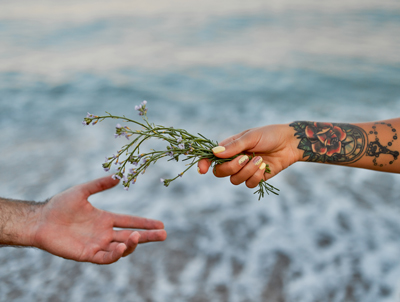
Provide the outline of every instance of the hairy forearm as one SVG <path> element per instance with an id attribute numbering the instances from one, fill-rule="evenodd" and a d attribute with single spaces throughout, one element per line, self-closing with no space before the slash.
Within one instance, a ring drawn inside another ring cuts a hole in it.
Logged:
<path id="1" fill-rule="evenodd" d="M 343 165 L 376 170 L 380 171 L 400 173 L 400 162 L 399 158 L 400 144 L 398 137 L 398 129 L 400 132 L 400 118 L 389 120 L 365 123 L 353 123 L 349 124 L 341 123 L 320 123 L 304 121 L 298 121 L 294 122 L 289 125 L 295 131 L 294 136 L 299 154 L 299 160 L 304 161 Z"/>
<path id="2" fill-rule="evenodd" d="M 0 245 L 21 246 L 34 246 L 34 234 L 37 227 L 37 223 L 43 203 L 38 203 L 26 201 L 13 200 L 0 198 Z"/>

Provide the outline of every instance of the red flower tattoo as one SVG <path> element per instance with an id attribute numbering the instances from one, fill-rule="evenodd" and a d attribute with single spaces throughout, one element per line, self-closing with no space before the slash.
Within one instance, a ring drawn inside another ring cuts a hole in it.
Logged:
<path id="1" fill-rule="evenodd" d="M 321 155 L 326 155 L 330 157 L 336 153 L 340 153 L 342 145 L 342 141 L 346 140 L 346 132 L 338 126 L 334 126 L 330 123 L 326 123 L 314 122 L 314 125 L 307 125 L 305 129 L 305 134 L 311 143 L 312 151 Z"/>

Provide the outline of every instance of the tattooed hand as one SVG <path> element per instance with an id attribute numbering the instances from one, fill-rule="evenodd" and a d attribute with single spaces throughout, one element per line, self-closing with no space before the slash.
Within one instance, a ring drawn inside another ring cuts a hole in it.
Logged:
<path id="1" fill-rule="evenodd" d="M 250 129 L 233 136 L 222 141 L 219 146 L 213 150 L 215 155 L 222 158 L 228 158 L 238 154 L 242 154 L 233 160 L 215 167 L 214 175 L 218 177 L 230 176 L 232 183 L 236 185 L 245 182 L 249 188 L 255 187 L 261 179 L 267 180 L 297 161 L 304 161 L 342 165 L 388 172 L 400 173 L 400 161 L 398 161 L 400 146 L 398 139 L 397 129 L 400 129 L 400 118 L 391 120 L 356 124 L 311 122 L 307 121 L 297 121 L 287 125 L 273 125 Z M 201 160 L 199 164 L 199 171 L 202 175 L 208 171 L 210 164 L 207 160 Z M 268 164 L 271 172 L 264 172 L 263 163 Z M 253 159 L 248 158 L 254 154 Z"/>

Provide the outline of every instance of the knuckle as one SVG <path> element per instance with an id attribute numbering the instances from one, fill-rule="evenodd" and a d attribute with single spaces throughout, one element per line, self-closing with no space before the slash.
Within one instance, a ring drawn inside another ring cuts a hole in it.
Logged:
<path id="1" fill-rule="evenodd" d="M 237 172 L 235 168 L 231 165 L 231 164 L 230 162 L 228 166 L 227 164 L 225 171 L 226 170 L 225 172 L 229 175 L 231 175 Z"/>
<path id="2" fill-rule="evenodd" d="M 219 178 L 223 177 L 219 166 L 215 166 L 213 169 L 213 172 L 214 176 L 218 177 Z"/>
<path id="3" fill-rule="evenodd" d="M 224 164 L 223 164 L 215 166 L 214 173 L 215 176 L 218 177 L 226 177 L 226 176 L 234 174 L 235 172 L 233 168 L 230 164 L 231 163 L 226 163 Z"/>
<path id="4" fill-rule="evenodd" d="M 230 145 L 231 149 L 233 147 L 236 151 L 236 149 L 240 149 L 241 145 L 242 145 L 240 140 L 238 139 L 233 140 L 230 144 L 231 146 Z"/>

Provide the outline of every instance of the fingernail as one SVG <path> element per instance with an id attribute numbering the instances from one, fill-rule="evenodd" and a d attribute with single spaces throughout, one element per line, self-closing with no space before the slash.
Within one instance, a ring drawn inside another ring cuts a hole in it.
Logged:
<path id="1" fill-rule="evenodd" d="M 200 169 L 198 166 L 197 171 L 200 175 L 201 174 Z"/>
<path id="2" fill-rule="evenodd" d="M 220 153 L 224 151 L 225 151 L 225 147 L 221 146 L 216 146 L 218 147 L 214 147 L 212 150 L 214 154 Z"/>
<path id="3" fill-rule="evenodd" d="M 248 162 L 249 158 L 247 155 L 243 155 L 239 160 L 240 161 L 238 161 L 241 166 L 242 166 Z"/>
<path id="4" fill-rule="evenodd" d="M 259 168 L 261 170 L 265 170 L 266 164 L 264 163 L 262 163 Z"/>
<path id="5" fill-rule="evenodd" d="M 258 156 L 254 158 L 253 161 L 256 166 L 260 165 L 262 161 L 262 157 L 260 156 Z"/>

